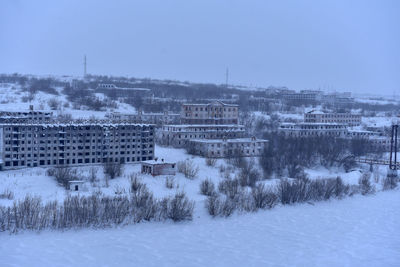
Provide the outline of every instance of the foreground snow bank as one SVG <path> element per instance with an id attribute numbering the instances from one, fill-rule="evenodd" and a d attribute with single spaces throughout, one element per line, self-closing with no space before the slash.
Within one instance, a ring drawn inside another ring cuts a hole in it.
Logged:
<path id="1" fill-rule="evenodd" d="M 367 197 L 360 196 L 325 202 L 317 202 L 315 206 L 303 204 L 283 207 L 251 214 L 236 216 L 226 219 L 214 219 L 203 217 L 192 222 L 178 224 L 166 223 L 153 223 L 129 226 L 123 228 L 100 230 L 85 230 L 61 232 L 45 231 L 39 234 L 29 232 L 19 235 L 0 235 L 0 266 L 187 266 L 372 266 L 398 266 L 400 262 L 400 232 L 397 227 L 400 217 L 400 191 L 394 190 Z"/>

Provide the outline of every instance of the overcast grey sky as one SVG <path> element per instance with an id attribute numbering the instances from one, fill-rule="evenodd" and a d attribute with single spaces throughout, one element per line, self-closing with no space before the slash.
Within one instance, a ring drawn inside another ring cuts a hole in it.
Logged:
<path id="1" fill-rule="evenodd" d="M 14 73 L 82 75 L 83 54 L 87 54 L 89 73 L 97 74 L 174 79 L 186 81 L 223 83 L 225 79 L 225 68 L 230 67 L 230 83 L 261 86 L 282 85 L 295 89 L 318 88 L 329 90 L 392 94 L 400 91 L 400 0 L 378 0 L 374 1 L 358 0 L 291 1 L 287 0 L 266 1 L 210 0 L 148 0 L 138 1 L 62 0 L 56 1 L 32 0 L 0 0 L 0 73 Z"/>

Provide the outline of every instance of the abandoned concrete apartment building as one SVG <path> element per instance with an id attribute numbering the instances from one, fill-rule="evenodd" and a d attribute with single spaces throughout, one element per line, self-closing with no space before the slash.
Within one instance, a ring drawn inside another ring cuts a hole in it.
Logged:
<path id="1" fill-rule="evenodd" d="M 154 126 L 150 125 L 132 124 L 113 124 L 99 123 L 61 124 L 39 123 L 31 122 L 33 123 L 20 123 L 0 124 L 0 170 L 28 167 L 45 166 L 79 165 L 96 164 L 113 161 L 123 163 L 137 162 L 147 160 L 152 160 L 154 157 Z"/>

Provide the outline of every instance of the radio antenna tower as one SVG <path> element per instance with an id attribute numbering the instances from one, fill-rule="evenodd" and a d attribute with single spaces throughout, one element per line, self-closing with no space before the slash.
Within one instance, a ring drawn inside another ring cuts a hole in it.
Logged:
<path id="1" fill-rule="evenodd" d="M 87 64 L 86 55 L 84 55 L 84 73 L 83 77 L 85 80 L 87 73 Z"/>
<path id="2" fill-rule="evenodd" d="M 229 69 L 227 66 L 226 71 L 226 88 L 228 88 L 228 83 L 229 73 Z"/>

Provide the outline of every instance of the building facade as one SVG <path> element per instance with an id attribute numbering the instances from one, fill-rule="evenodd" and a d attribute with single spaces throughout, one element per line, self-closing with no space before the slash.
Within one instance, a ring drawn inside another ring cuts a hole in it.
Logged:
<path id="1" fill-rule="evenodd" d="M 329 123 L 308 123 L 282 123 L 279 128 L 279 131 L 283 133 L 287 136 L 299 137 L 316 136 L 322 136 L 345 137 L 347 134 L 347 126 L 343 124 Z"/>
<path id="2" fill-rule="evenodd" d="M 350 126 L 357 126 L 361 125 L 361 115 L 357 114 L 347 113 L 326 113 L 318 111 L 311 111 L 304 114 L 304 122 L 309 123 L 331 123 L 344 124 Z"/>
<path id="3" fill-rule="evenodd" d="M 208 104 L 183 104 L 181 112 L 181 124 L 213 124 L 217 125 L 232 124 L 238 124 L 238 119 L 239 115 L 238 110 L 238 105 L 232 104 L 227 104 L 220 101 L 215 101 Z"/>
<path id="4" fill-rule="evenodd" d="M 283 133 L 287 136 L 294 137 L 308 137 L 325 136 L 329 136 L 338 138 L 355 139 L 361 139 L 368 140 L 368 144 L 374 148 L 383 151 L 390 151 L 390 138 L 386 136 L 381 132 L 357 130 L 348 129 L 347 125 L 342 124 L 326 123 L 284 123 L 280 125 L 279 132 Z"/>
<path id="5" fill-rule="evenodd" d="M 100 93 L 102 93 L 112 98 L 123 97 L 131 98 L 150 95 L 151 91 L 150 89 L 146 88 L 129 88 L 117 87 L 116 85 L 112 84 L 98 84 L 97 89 L 96 87 L 95 92 Z"/>
<path id="6" fill-rule="evenodd" d="M 165 159 L 157 160 L 156 158 L 153 160 L 149 160 L 141 162 L 141 173 L 145 174 L 149 174 L 153 176 L 162 175 L 175 175 L 176 173 L 176 163 L 172 162 L 167 162 L 163 160 Z"/>
<path id="7" fill-rule="evenodd" d="M 30 109 L 25 111 L 0 111 L 0 123 L 15 121 L 26 122 L 35 122 L 40 123 L 47 122 L 51 121 L 53 117 L 53 113 L 52 112 L 33 110 L 33 106 L 30 106 Z"/>
<path id="8" fill-rule="evenodd" d="M 261 139 L 257 139 L 254 137 L 250 138 L 223 139 L 199 139 L 191 140 L 190 143 L 193 147 L 193 151 L 194 153 L 205 157 L 218 158 L 238 156 L 261 156 L 264 149 L 268 144 L 268 140 Z"/>
<path id="9" fill-rule="evenodd" d="M 189 125 L 166 125 L 162 127 L 161 134 L 161 144 L 170 146 L 179 147 L 185 147 L 189 140 L 196 139 L 220 139 L 227 138 L 231 139 L 236 138 L 240 138 L 244 137 L 245 133 L 245 129 L 243 125 Z"/>
<path id="10" fill-rule="evenodd" d="M 33 124 L 23 123 L 17 124 L 13 124 L 0 124 L 0 167 L 2 170 L 28 167 L 77 165 L 98 164 L 111 161 L 115 162 L 126 163 L 138 162 L 146 160 L 150 160 L 154 158 L 154 125 L 89 123 L 75 124 Z"/>
<path id="11" fill-rule="evenodd" d="M 140 111 L 136 113 L 127 113 L 111 112 L 105 116 L 113 121 L 126 121 L 140 123 L 154 124 L 158 126 L 168 124 L 174 124 L 179 123 L 180 119 L 180 114 L 166 111 L 164 112 L 157 112 L 147 113 Z"/>

